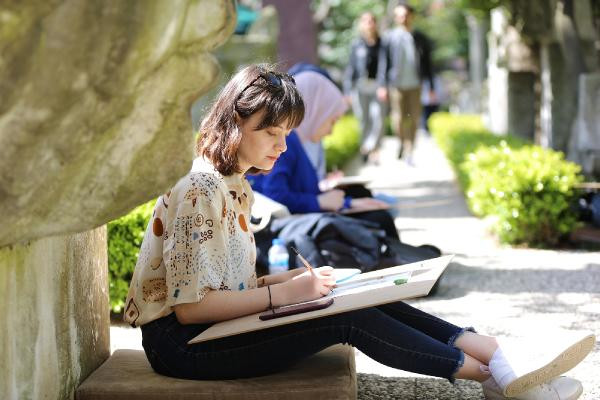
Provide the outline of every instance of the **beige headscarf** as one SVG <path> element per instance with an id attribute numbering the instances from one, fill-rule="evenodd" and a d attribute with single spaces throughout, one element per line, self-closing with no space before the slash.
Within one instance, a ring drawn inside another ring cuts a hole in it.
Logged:
<path id="1" fill-rule="evenodd" d="M 323 149 L 321 143 L 312 143 L 311 138 L 320 126 L 331 116 L 343 114 L 347 110 L 348 106 L 345 101 L 342 93 L 333 82 L 321 74 L 313 71 L 304 71 L 294 76 L 296 85 L 303 98 L 305 106 L 305 113 L 304 118 L 296 130 L 302 142 L 304 148 L 312 164 L 315 168 L 319 179 L 323 179 L 325 175 L 325 162 Z"/>

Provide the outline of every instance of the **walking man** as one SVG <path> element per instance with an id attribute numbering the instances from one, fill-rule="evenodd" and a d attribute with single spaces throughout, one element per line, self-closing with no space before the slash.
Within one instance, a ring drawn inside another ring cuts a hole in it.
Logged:
<path id="1" fill-rule="evenodd" d="M 414 9 L 406 4 L 400 4 L 394 10 L 394 16 L 397 27 L 388 32 L 385 38 L 385 51 L 380 59 L 377 78 L 378 84 L 377 94 L 380 100 L 385 101 L 389 98 L 392 116 L 392 126 L 401 143 L 399 158 L 404 158 L 409 164 L 413 163 L 412 156 L 417 128 L 419 124 L 422 110 L 421 99 L 421 85 L 424 80 L 430 81 L 430 98 L 435 98 L 434 86 L 431 61 L 431 47 L 429 39 L 422 33 L 413 29 Z"/>

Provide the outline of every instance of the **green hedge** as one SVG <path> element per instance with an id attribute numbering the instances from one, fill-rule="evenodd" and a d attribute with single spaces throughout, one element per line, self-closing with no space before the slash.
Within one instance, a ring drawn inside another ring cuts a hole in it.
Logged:
<path id="1" fill-rule="evenodd" d="M 118 313 L 122 311 L 140 248 L 148 222 L 151 216 L 155 202 L 155 199 L 136 208 L 126 215 L 118 219 L 108 223 L 108 251 L 109 285 L 110 307 L 113 312 Z"/>
<path id="2" fill-rule="evenodd" d="M 495 136 L 485 129 L 479 117 L 475 116 L 440 113 L 432 116 L 430 120 L 430 129 L 440 147 L 445 153 L 456 172 L 460 183 L 467 196 L 468 205 L 474 214 L 492 218 L 494 230 L 502 242 L 513 244 L 527 244 L 533 246 L 551 246 L 556 244 L 577 225 L 577 215 L 573 206 L 576 196 L 574 186 L 582 180 L 579 166 L 565 160 L 562 153 L 528 144 L 512 136 Z"/>
<path id="3" fill-rule="evenodd" d="M 345 115 L 338 120 L 334 126 L 332 133 L 323 139 L 323 144 L 325 151 L 327 170 L 340 169 L 351 159 L 355 156 L 359 149 L 360 145 L 360 129 L 358 120 L 353 115 Z"/>

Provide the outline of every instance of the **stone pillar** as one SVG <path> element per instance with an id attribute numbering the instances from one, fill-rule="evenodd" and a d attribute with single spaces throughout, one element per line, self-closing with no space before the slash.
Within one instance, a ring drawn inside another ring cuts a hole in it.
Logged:
<path id="1" fill-rule="evenodd" d="M 508 108 L 507 119 L 508 123 L 507 132 L 530 142 L 534 142 L 535 130 L 536 104 L 536 96 L 535 89 L 536 75 L 531 72 L 514 72 L 510 71 L 508 74 L 508 87 L 507 100 Z"/>
<path id="2" fill-rule="evenodd" d="M 466 19 L 469 30 L 469 68 L 472 94 L 475 98 L 481 100 L 476 105 L 474 112 L 481 112 L 483 107 L 482 100 L 483 102 L 483 85 L 486 73 L 485 67 L 486 61 L 486 54 L 485 33 L 486 25 L 484 20 L 473 15 L 467 15 Z"/>
<path id="3" fill-rule="evenodd" d="M 580 164 L 584 172 L 589 175 L 595 175 L 600 176 L 600 72 L 588 74 L 581 74 L 579 80 L 578 96 L 577 107 L 578 111 L 573 126 L 569 145 L 568 158 Z"/>
<path id="4" fill-rule="evenodd" d="M 541 110 L 541 145 L 561 151 L 566 152 L 572 125 L 577 109 L 577 76 L 570 73 L 567 61 L 558 43 L 554 42 L 541 46 L 541 75 L 542 87 Z"/>
<path id="5" fill-rule="evenodd" d="M 488 63 L 488 95 L 489 129 L 493 132 L 499 134 L 504 134 L 508 129 L 508 72 L 506 68 L 506 60 L 505 49 L 501 42 L 501 38 L 508 25 L 507 18 L 505 12 L 502 8 L 496 8 L 490 12 L 490 31 L 488 35 L 488 46 L 489 50 Z"/>
<path id="6" fill-rule="evenodd" d="M 109 313 L 107 271 L 106 229 L 99 227 L 171 187 L 187 171 L 194 156 L 189 108 L 192 101 L 212 86 L 218 74 L 219 64 L 210 52 L 228 39 L 235 27 L 235 4 L 234 0 L 130 1 L 110 0 L 99 1 L 77 0 L 53 1 L 25 0 L 0 3 L 0 207 L 3 212 L 0 233 L 0 399 L 72 399 L 74 388 L 109 355 Z"/>
<path id="7" fill-rule="evenodd" d="M 107 269 L 106 228 L 102 227 L 78 234 L 58 236 L 36 240 L 26 244 L 0 248 L 0 314 L 2 318 L 0 333 L 0 398 L 8 400 L 17 399 L 73 399 L 74 388 L 109 356 L 109 315 Z"/>
<path id="8" fill-rule="evenodd" d="M 598 70 L 598 55 L 593 44 L 596 39 L 596 34 L 592 22 L 593 14 L 591 8 L 591 1 L 558 1 L 554 16 L 554 29 L 552 41 L 544 42 L 541 51 L 542 94 L 541 133 L 542 144 L 546 145 L 560 151 L 567 152 L 575 116 L 577 112 L 579 77 L 582 73 Z"/>
<path id="9" fill-rule="evenodd" d="M 489 66 L 489 93 L 490 129 L 499 134 L 509 133 L 533 142 L 535 134 L 536 103 L 535 86 L 536 73 L 538 69 L 537 55 L 531 44 L 526 42 L 514 26 L 509 25 L 507 13 L 503 8 L 492 9 L 491 17 L 492 23 L 489 40 L 490 45 Z"/>

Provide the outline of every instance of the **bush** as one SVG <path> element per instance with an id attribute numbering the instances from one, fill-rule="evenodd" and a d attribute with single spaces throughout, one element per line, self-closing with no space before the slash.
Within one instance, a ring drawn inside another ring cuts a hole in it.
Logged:
<path id="1" fill-rule="evenodd" d="M 515 137 L 509 135 L 503 136 L 492 135 L 484 126 L 479 115 L 455 115 L 444 112 L 432 114 L 429 120 L 429 128 L 437 143 L 444 153 L 450 162 L 456 173 L 459 183 L 465 192 L 469 186 L 469 171 L 465 171 L 461 166 L 468 155 L 474 153 L 478 148 L 483 147 L 497 146 L 504 142 L 512 148 L 517 148 L 524 145 L 523 141 Z"/>
<path id="2" fill-rule="evenodd" d="M 576 164 L 565 161 L 562 153 L 535 146 L 525 146 L 518 149 L 512 149 L 504 142 L 501 146 L 481 147 L 464 162 L 460 169 L 470 172 L 470 184 L 467 195 L 470 207 L 477 215 L 491 215 L 494 221 L 493 229 L 504 243 L 524 243 L 535 246 L 556 245 L 561 238 L 569 233 L 577 225 L 577 213 L 573 205 L 576 199 L 574 186 L 581 181 L 580 168 Z"/>
<path id="3" fill-rule="evenodd" d="M 467 196 L 469 207 L 475 215 L 489 217 L 493 220 L 493 228 L 502 242 L 513 244 L 523 243 L 535 246 L 549 246 L 556 244 L 577 225 L 577 216 L 573 204 L 575 200 L 574 186 L 582 180 L 579 166 L 565 160 L 562 153 L 532 145 L 527 145 L 521 140 L 511 136 L 495 136 L 485 129 L 479 117 L 471 115 L 453 115 L 446 113 L 437 113 L 430 118 L 429 128 L 455 170 L 460 183 Z"/>
<path id="4" fill-rule="evenodd" d="M 360 131 L 358 119 L 351 115 L 347 115 L 340 118 L 334 126 L 332 133 L 323 139 L 323 144 L 325 151 L 327 170 L 341 169 L 358 151 L 360 146 Z"/>
<path id="5" fill-rule="evenodd" d="M 110 305 L 111 311 L 118 313 L 122 311 L 138 256 L 139 251 L 147 225 L 152 213 L 155 202 L 155 199 L 136 208 L 126 215 L 108 223 L 108 256 L 109 278 L 109 289 Z"/>

